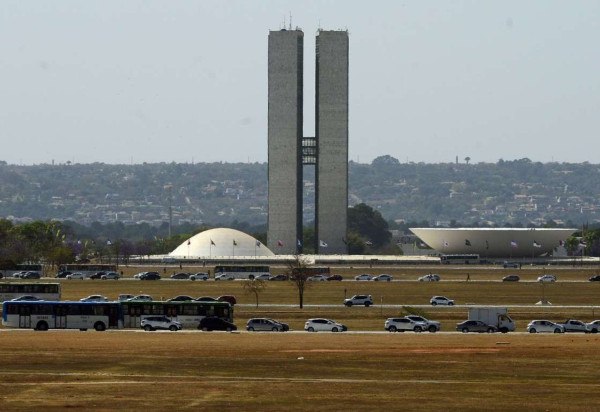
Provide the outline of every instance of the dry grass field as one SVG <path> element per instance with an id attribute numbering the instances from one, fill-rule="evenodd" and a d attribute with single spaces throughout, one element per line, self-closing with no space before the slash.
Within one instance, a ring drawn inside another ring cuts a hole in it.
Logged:
<path id="1" fill-rule="evenodd" d="M 596 410 L 600 395 L 600 359 L 596 355 L 600 335 L 545 335 L 509 334 L 505 335 L 417 334 L 238 333 L 204 332 L 95 332 L 51 331 L 46 333 L 0 330 L 0 387 L 0 410 L 236 410 L 250 411 L 313 410 L 317 411 L 360 410 L 450 410 L 471 411 L 494 410 L 550 410 L 555 411 Z"/>
<path id="2" fill-rule="evenodd" d="M 521 305 L 509 310 L 521 333 L 531 318 L 562 320 L 571 317 L 587 321 L 600 317 L 600 282 L 587 282 L 587 278 L 598 271 L 594 268 L 551 268 L 544 272 L 558 274 L 559 282 L 543 286 L 536 282 L 505 283 L 498 281 L 507 274 L 517 272 L 523 280 L 534 280 L 544 270 L 524 267 L 521 271 L 480 268 L 422 268 L 348 269 L 339 272 L 348 277 L 358 273 L 390 273 L 401 282 L 325 282 L 312 284 L 306 291 L 304 309 L 297 308 L 297 292 L 289 282 L 268 282 L 255 308 L 254 297 L 243 293 L 242 282 L 138 281 L 95 281 L 61 280 L 65 301 L 99 293 L 114 299 L 119 293 L 147 293 L 165 299 L 182 293 L 194 296 L 236 295 L 241 304 L 235 307 L 234 321 L 241 330 L 250 316 L 270 316 L 289 323 L 293 330 L 301 330 L 307 317 L 330 317 L 349 325 L 349 333 L 239 333 L 111 331 L 105 332 L 0 330 L 0 410 L 157 410 L 178 409 L 266 411 L 295 410 L 512 410 L 596 410 L 600 395 L 600 359 L 597 355 L 600 335 L 564 335 L 425 333 L 382 333 L 384 319 L 407 311 L 403 306 L 427 305 L 431 295 L 447 295 L 460 304 Z M 466 308 L 418 307 L 428 317 L 442 321 L 442 330 L 452 331 L 456 322 L 466 319 Z M 375 298 L 374 307 L 342 307 L 343 297 L 366 292 Z M 430 272 L 441 273 L 443 282 L 423 283 L 414 281 L 418 275 Z M 554 305 L 546 307 L 532 305 L 543 296 Z M 127 276 L 145 269 L 125 268 Z"/>

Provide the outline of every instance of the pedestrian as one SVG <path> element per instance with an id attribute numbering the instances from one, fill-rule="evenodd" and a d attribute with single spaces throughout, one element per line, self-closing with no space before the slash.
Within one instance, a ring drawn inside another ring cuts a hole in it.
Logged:
<path id="1" fill-rule="evenodd" d="M 470 281 L 470 273 L 467 273 L 467 277 L 466 281 Z"/>

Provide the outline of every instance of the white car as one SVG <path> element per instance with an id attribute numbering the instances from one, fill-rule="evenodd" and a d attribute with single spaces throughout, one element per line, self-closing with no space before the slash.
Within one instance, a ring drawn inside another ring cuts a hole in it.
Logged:
<path id="1" fill-rule="evenodd" d="M 268 273 L 262 273 L 259 275 L 254 277 L 255 280 L 259 280 L 268 281 L 270 279 L 271 275 Z"/>
<path id="2" fill-rule="evenodd" d="M 559 323 L 559 325 L 563 326 L 565 332 L 575 332 L 590 333 L 590 329 L 588 328 L 587 324 L 581 321 L 573 319 L 568 319 L 563 323 Z"/>
<path id="3" fill-rule="evenodd" d="M 530 333 L 564 333 L 565 331 L 563 326 L 553 322 L 546 320 L 532 320 L 527 326 L 527 331 Z"/>
<path id="4" fill-rule="evenodd" d="M 226 280 L 235 280 L 235 276 L 234 276 L 230 274 L 222 274 L 215 276 L 215 281 Z"/>
<path id="5" fill-rule="evenodd" d="M 83 280 L 86 279 L 86 275 L 82 273 L 76 272 L 78 273 L 73 273 L 66 276 L 66 279 L 70 280 L 77 279 Z"/>
<path id="6" fill-rule="evenodd" d="M 387 274 L 381 274 L 372 278 L 373 281 L 390 281 L 394 278 L 391 275 Z"/>
<path id="7" fill-rule="evenodd" d="M 347 330 L 346 326 L 333 320 L 321 318 L 316 318 L 312 319 L 309 319 L 305 324 L 304 330 L 310 332 L 324 331 L 337 332 L 342 332 Z"/>
<path id="8" fill-rule="evenodd" d="M 153 300 L 152 296 L 143 294 L 141 294 L 128 299 L 126 300 L 129 301 L 135 301 L 152 302 Z"/>
<path id="9" fill-rule="evenodd" d="M 600 329 L 600 320 L 595 320 L 593 321 L 586 324 L 586 325 L 590 333 L 598 333 L 598 332 Z"/>
<path id="10" fill-rule="evenodd" d="M 440 281 L 440 276 L 436 274 L 428 274 L 418 278 L 418 281 L 425 282 L 431 282 Z"/>
<path id="11" fill-rule="evenodd" d="M 454 304 L 454 300 L 448 298 L 443 296 L 433 296 L 430 300 L 430 304 L 434 306 L 438 305 L 442 305 L 453 306 Z"/>
<path id="12" fill-rule="evenodd" d="M 392 332 L 396 332 L 413 331 L 417 333 L 421 332 L 427 329 L 427 325 L 423 322 L 415 321 L 408 318 L 404 317 L 402 318 L 388 318 L 385 322 L 384 327 L 386 331 Z"/>
<path id="13" fill-rule="evenodd" d="M 327 276 L 323 275 L 314 275 L 309 277 L 305 280 L 310 281 L 327 281 Z"/>
<path id="14" fill-rule="evenodd" d="M 209 275 L 206 273 L 195 273 L 190 276 L 189 279 L 190 280 L 192 281 L 201 280 L 205 281 L 209 279 Z"/>
<path id="15" fill-rule="evenodd" d="M 177 331 L 182 329 L 182 326 L 180 322 L 172 320 L 165 316 L 150 316 L 141 320 L 140 325 L 145 331 L 164 330 Z"/>
<path id="16" fill-rule="evenodd" d="M 436 321 L 429 320 L 423 317 L 415 315 L 408 315 L 404 317 L 406 318 L 417 322 L 423 322 L 426 326 L 426 330 L 427 330 L 432 333 L 440 330 L 441 326 L 440 322 Z"/>
<path id="17" fill-rule="evenodd" d="M 106 302 L 110 301 L 104 296 L 100 295 L 90 295 L 90 296 L 80 299 L 81 302 Z"/>
<path id="18" fill-rule="evenodd" d="M 369 274 L 363 274 L 359 275 L 356 275 L 354 279 L 358 281 L 369 281 L 373 279 L 373 276 Z"/>
<path id="19" fill-rule="evenodd" d="M 555 275 L 547 274 L 548 275 L 543 275 L 538 277 L 537 280 L 539 282 L 556 282 L 557 279 Z"/>
<path id="20" fill-rule="evenodd" d="M 363 306 L 368 307 L 373 304 L 373 300 L 371 295 L 354 295 L 353 297 L 345 299 L 344 301 L 344 305 L 348 307 L 350 307 L 354 305 L 359 305 Z"/>

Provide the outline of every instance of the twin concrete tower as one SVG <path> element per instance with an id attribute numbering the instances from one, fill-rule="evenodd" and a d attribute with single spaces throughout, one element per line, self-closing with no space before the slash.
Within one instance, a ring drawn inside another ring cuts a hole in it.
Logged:
<path id="1" fill-rule="evenodd" d="M 303 252 L 303 171 L 305 165 L 315 165 L 315 250 L 321 254 L 347 254 L 346 240 L 348 197 L 348 89 L 349 43 L 347 31 L 331 31 L 319 30 L 316 37 L 315 98 L 315 137 L 305 137 L 303 130 L 303 55 L 304 33 L 300 30 L 270 31 L 268 42 L 268 247 L 278 254 L 295 254 Z"/>

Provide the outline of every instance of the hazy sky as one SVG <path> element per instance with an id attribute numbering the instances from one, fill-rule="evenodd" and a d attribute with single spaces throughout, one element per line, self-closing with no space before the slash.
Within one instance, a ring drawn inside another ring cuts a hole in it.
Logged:
<path id="1" fill-rule="evenodd" d="M 600 162 L 600 2 L 596 1 L 247 1 L 93 1 L 1 0 L 0 9 L 0 159 L 10 163 L 91 162 L 121 163 L 162 162 L 267 161 L 267 39 L 269 30 L 277 30 L 289 22 L 305 31 L 305 136 L 314 136 L 314 39 L 318 28 L 350 30 L 350 158 L 364 163 L 386 153 L 404 162 L 450 162 L 470 156 L 473 162 L 528 157 L 535 161 Z"/>

